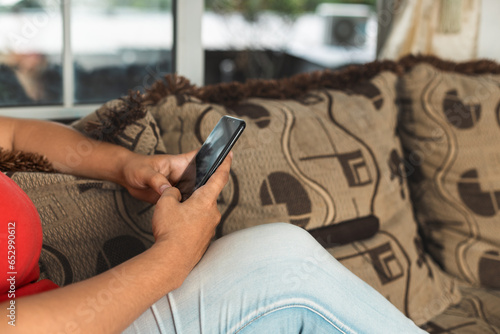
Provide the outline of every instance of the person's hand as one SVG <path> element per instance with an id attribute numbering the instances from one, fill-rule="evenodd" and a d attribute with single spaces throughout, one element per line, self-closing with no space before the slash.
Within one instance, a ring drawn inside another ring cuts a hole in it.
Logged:
<path id="1" fill-rule="evenodd" d="M 164 246 L 174 250 L 180 271 L 185 277 L 199 261 L 206 250 L 215 233 L 216 227 L 220 221 L 221 215 L 217 207 L 217 198 L 229 179 L 229 173 L 232 160 L 232 153 L 230 153 L 216 171 L 209 179 L 205 185 L 199 188 L 185 201 L 181 203 L 181 195 L 178 189 L 174 187 L 169 188 L 164 191 L 157 203 L 153 218 L 153 233 L 156 241 L 154 247 L 160 247 Z"/>
<path id="2" fill-rule="evenodd" d="M 129 192 L 133 196 L 141 200 L 155 204 L 164 190 L 170 187 L 177 182 L 189 163 L 195 155 L 197 151 L 193 151 L 185 154 L 175 155 L 156 155 L 148 156 L 137 154 L 133 154 L 123 163 L 120 179 L 118 183 L 122 184 Z"/>

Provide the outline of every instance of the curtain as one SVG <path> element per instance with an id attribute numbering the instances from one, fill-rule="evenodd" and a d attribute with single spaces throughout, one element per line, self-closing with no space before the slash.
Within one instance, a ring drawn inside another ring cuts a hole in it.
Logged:
<path id="1" fill-rule="evenodd" d="M 444 59 L 462 61 L 476 58 L 481 7 L 481 0 L 378 0 L 379 31 L 379 59 L 397 59 L 408 54 L 419 54 L 434 55 Z"/>

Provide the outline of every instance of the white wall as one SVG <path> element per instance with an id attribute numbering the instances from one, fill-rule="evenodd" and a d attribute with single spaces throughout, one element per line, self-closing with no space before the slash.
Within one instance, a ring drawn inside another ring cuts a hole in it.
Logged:
<path id="1" fill-rule="evenodd" d="M 477 58 L 486 58 L 500 61 L 500 0 L 482 0 L 482 7 L 479 30 L 478 49 Z"/>

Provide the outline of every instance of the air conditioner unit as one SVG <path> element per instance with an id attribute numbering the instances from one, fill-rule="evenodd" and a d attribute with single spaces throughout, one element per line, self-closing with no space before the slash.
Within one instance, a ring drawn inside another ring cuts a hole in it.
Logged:
<path id="1" fill-rule="evenodd" d="M 366 44 L 367 28 L 367 23 L 372 13 L 372 9 L 369 5 L 355 4 L 329 4 L 325 3 L 318 6 L 316 11 L 318 15 L 324 17 L 326 21 L 325 28 L 325 43 L 328 45 L 346 47 L 361 47 Z"/>

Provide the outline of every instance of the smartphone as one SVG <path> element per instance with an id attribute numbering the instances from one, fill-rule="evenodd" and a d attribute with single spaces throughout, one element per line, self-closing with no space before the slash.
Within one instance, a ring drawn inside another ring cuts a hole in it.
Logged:
<path id="1" fill-rule="evenodd" d="M 181 202 L 187 200 L 195 190 L 204 185 L 223 161 L 242 133 L 246 125 L 243 120 L 229 116 L 223 116 L 216 125 L 205 141 L 200 149 L 184 171 L 179 181 L 174 186 L 180 190 L 182 197 Z"/>

